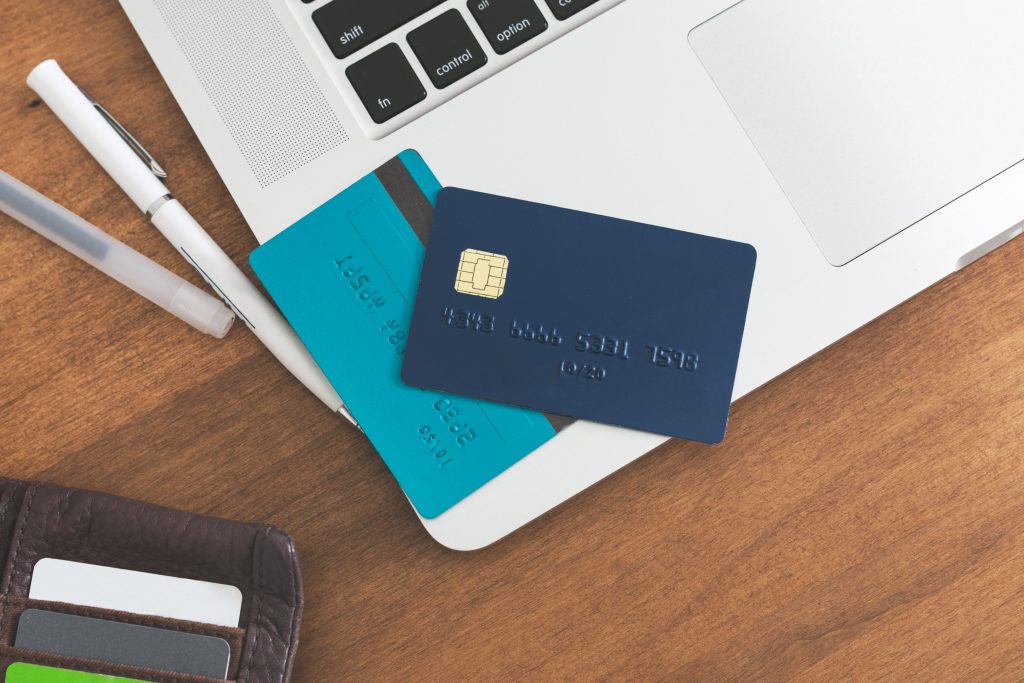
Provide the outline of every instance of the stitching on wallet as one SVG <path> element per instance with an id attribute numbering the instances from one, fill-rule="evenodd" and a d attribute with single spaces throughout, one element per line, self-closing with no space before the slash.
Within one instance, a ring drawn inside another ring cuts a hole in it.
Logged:
<path id="1" fill-rule="evenodd" d="M 252 663 L 259 646 L 260 637 L 262 629 L 262 615 L 264 603 L 262 585 L 263 562 L 266 536 L 269 534 L 269 527 L 265 527 L 262 536 L 259 537 L 259 544 L 255 582 L 256 592 L 256 598 L 259 602 L 259 606 L 255 623 L 256 627 L 256 633 L 252 649 L 249 653 L 246 663 L 245 674 L 239 677 L 239 681 L 248 681 L 251 673 Z"/>
<path id="2" fill-rule="evenodd" d="M 25 516 L 22 518 L 17 540 L 11 554 L 10 561 L 11 573 L 9 578 L 12 582 L 14 575 L 17 570 L 17 558 L 19 553 L 25 530 L 28 524 L 32 505 L 36 493 L 38 489 L 38 484 L 32 484 L 25 505 Z M 0 632 L 2 632 L 6 623 L 7 603 L 5 600 L 2 610 L 0 610 Z M 4 587 L 4 595 L 8 594 L 11 587 L 9 582 Z"/>
<path id="3" fill-rule="evenodd" d="M 289 537 L 288 543 L 289 544 L 293 570 L 293 592 L 290 621 L 289 626 L 289 639 L 286 648 L 284 660 L 284 667 L 282 671 L 282 681 L 288 673 L 290 666 L 293 647 L 297 639 L 297 635 L 295 627 L 296 613 L 299 608 L 299 591 L 300 577 L 297 558 L 292 542 Z"/>

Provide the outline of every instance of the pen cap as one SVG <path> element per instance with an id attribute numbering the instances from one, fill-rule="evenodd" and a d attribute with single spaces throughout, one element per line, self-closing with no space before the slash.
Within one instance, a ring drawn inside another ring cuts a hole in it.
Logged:
<path id="1" fill-rule="evenodd" d="M 73 213 L 0 170 L 0 213 L 5 213 L 127 287 L 202 331 L 218 338 L 225 336 L 235 317 L 234 313 L 221 302 Z"/>
<path id="2" fill-rule="evenodd" d="M 217 338 L 223 338 L 227 334 L 235 320 L 235 314 L 218 300 L 214 299 L 198 288 L 188 283 L 184 283 L 174 296 L 168 309 L 172 313 L 200 330 Z"/>
<path id="3" fill-rule="evenodd" d="M 100 113 L 89 99 L 70 79 L 55 60 L 50 59 L 41 63 L 30 72 L 26 82 L 50 108 L 112 178 L 128 195 L 141 211 L 146 212 L 155 201 L 168 194 L 168 190 L 156 177 Z"/>

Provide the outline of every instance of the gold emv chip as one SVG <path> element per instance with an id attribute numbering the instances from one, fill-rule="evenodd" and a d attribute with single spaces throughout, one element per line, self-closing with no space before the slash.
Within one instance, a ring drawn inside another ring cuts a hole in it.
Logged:
<path id="1" fill-rule="evenodd" d="M 461 293 L 493 299 L 497 299 L 503 294 L 509 262 L 507 256 L 473 249 L 467 249 L 462 252 L 455 283 L 455 290 Z"/>

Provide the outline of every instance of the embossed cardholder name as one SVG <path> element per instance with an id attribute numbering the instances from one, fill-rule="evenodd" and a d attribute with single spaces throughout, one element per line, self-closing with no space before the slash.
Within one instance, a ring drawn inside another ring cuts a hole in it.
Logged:
<path id="1" fill-rule="evenodd" d="M 412 388 L 402 383 L 399 375 L 424 247 L 440 185 L 420 156 L 408 150 L 339 194 L 252 253 L 250 264 L 386 463 L 421 516 L 435 518 L 555 435 L 556 429 L 548 418 L 532 411 Z M 491 294 L 498 290 L 486 281 L 491 271 L 481 271 L 480 290 Z"/>
<path id="2" fill-rule="evenodd" d="M 709 443 L 724 439 L 756 259 L 755 249 L 747 244 L 479 193 L 449 188 L 440 192 L 416 302 L 401 377 L 411 385 Z"/>

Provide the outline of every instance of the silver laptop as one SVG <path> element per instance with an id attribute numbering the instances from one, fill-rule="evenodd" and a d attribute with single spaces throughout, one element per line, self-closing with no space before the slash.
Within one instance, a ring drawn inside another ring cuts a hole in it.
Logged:
<path id="1" fill-rule="evenodd" d="M 443 183 L 749 242 L 760 253 L 734 397 L 742 396 L 957 269 L 1019 234 L 1024 211 L 1023 49 L 1024 3 L 1008 0 L 646 0 L 121 0 L 124 7 L 259 241 L 263 242 L 403 149 L 418 149 Z M 502 537 L 663 443 L 663 437 L 578 422 L 425 527 L 440 542 L 454 549 L 477 549 Z"/>

